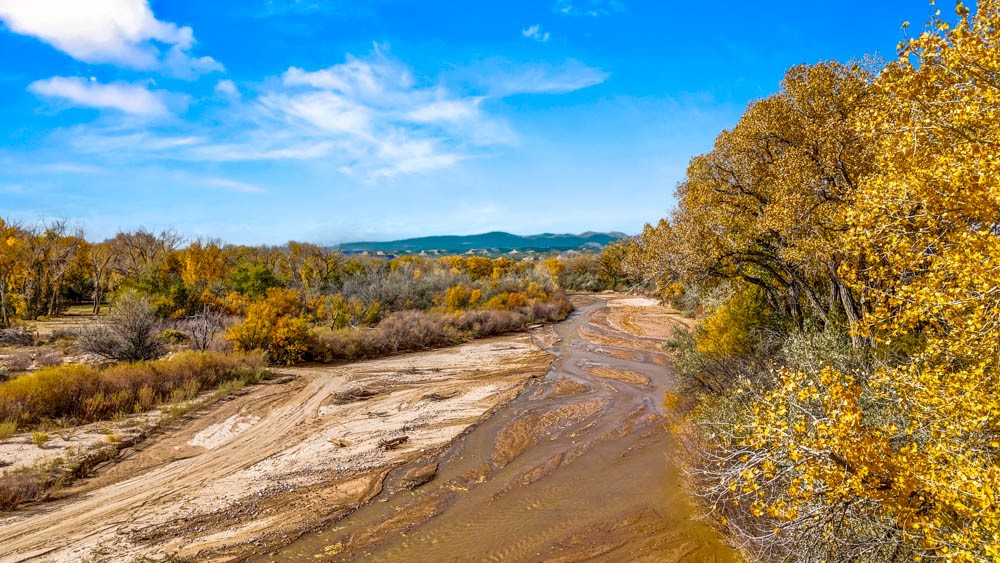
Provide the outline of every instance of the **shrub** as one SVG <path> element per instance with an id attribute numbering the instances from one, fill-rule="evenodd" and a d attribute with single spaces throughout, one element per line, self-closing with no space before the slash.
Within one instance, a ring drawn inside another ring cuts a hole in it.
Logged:
<path id="1" fill-rule="evenodd" d="M 4 383 L 0 383 L 0 420 L 9 420 L 24 424 L 33 424 L 45 419 L 74 418 L 84 422 L 109 419 L 119 414 L 145 410 L 165 402 L 192 398 L 200 391 L 211 389 L 228 380 L 239 379 L 249 382 L 258 380 L 265 374 L 263 357 L 258 354 L 229 355 L 213 352 L 191 352 L 184 352 L 165 360 L 116 365 L 100 370 L 90 366 L 70 365 L 45 368 Z"/>
<path id="2" fill-rule="evenodd" d="M 573 307 L 567 299 L 554 302 L 534 305 L 516 310 L 492 309 L 479 309 L 457 314 L 406 311 L 392 314 L 373 329 L 346 329 L 322 331 L 317 334 L 310 354 L 313 359 L 321 361 L 368 358 L 400 352 L 422 350 L 434 347 L 453 345 L 476 338 L 488 337 L 525 329 L 532 322 L 562 320 Z"/>
<path id="3" fill-rule="evenodd" d="M 285 317 L 278 320 L 271 332 L 266 351 L 269 359 L 273 362 L 278 364 L 291 365 L 302 362 L 306 357 L 314 337 L 309 324 L 306 320 L 300 317 Z"/>
<path id="4" fill-rule="evenodd" d="M 162 343 L 169 344 L 182 344 L 186 343 L 190 340 L 188 334 L 176 329 L 165 329 L 159 333 L 158 338 Z"/>
<path id="5" fill-rule="evenodd" d="M 40 448 L 44 448 L 46 443 L 48 442 L 50 438 L 46 432 L 37 431 L 32 433 L 32 442 L 36 447 Z"/>
<path id="6" fill-rule="evenodd" d="M 448 308 L 454 310 L 460 310 L 465 308 L 469 305 L 472 295 L 473 290 L 463 285 L 457 285 L 448 289 L 445 293 L 443 304 Z"/>
<path id="7" fill-rule="evenodd" d="M 701 331 L 696 335 L 697 350 L 704 355 L 715 358 L 739 357 L 749 354 L 753 349 L 755 338 L 754 332 L 766 328 L 768 324 L 768 316 L 758 292 L 753 290 L 745 290 L 735 294 L 704 321 Z"/>
<path id="8" fill-rule="evenodd" d="M 0 422 L 0 440 L 4 440 L 8 439 L 13 436 L 16 432 L 17 428 L 16 422 L 10 421 Z"/>
<path id="9" fill-rule="evenodd" d="M 60 365 L 63 363 L 63 356 L 57 352 L 51 351 L 47 351 L 36 356 L 34 362 L 37 367 L 46 367 Z"/>
<path id="10" fill-rule="evenodd" d="M 311 347 L 312 333 L 308 320 L 300 315 L 302 307 L 301 295 L 294 290 L 270 289 L 264 300 L 250 304 L 242 322 L 229 328 L 226 334 L 227 339 L 232 342 L 237 351 L 263 350 L 272 363 L 290 364 L 302 361 Z"/>
<path id="11" fill-rule="evenodd" d="M 121 295 L 115 303 L 105 322 L 82 330 L 78 341 L 81 349 L 108 359 L 119 361 L 132 362 L 155 359 L 164 353 L 163 345 L 157 337 L 160 331 L 160 322 L 156 315 L 156 311 L 147 298 L 134 291 L 128 291 Z"/>
<path id="12" fill-rule="evenodd" d="M 3 361 L 6 368 L 11 372 L 20 372 L 28 370 L 33 363 L 30 355 L 24 352 L 7 356 Z"/>
<path id="13" fill-rule="evenodd" d="M 7 511 L 13 510 L 24 503 L 40 499 L 45 491 L 45 476 L 35 469 L 24 468 L 5 472 L 0 478 L 0 510 Z"/>
<path id="14" fill-rule="evenodd" d="M 569 290 L 594 292 L 606 289 L 606 285 L 597 274 L 589 272 L 578 273 L 568 272 L 559 277 L 559 283 L 562 288 Z"/>
<path id="15" fill-rule="evenodd" d="M 217 335 L 223 333 L 231 321 L 220 312 L 205 307 L 201 313 L 187 318 L 178 324 L 178 329 L 184 332 L 187 337 L 192 349 L 200 351 L 206 351 L 211 347 Z"/>
<path id="16" fill-rule="evenodd" d="M 34 344 L 35 340 L 35 333 L 23 327 L 0 328 L 0 344 L 14 346 L 30 346 Z"/>

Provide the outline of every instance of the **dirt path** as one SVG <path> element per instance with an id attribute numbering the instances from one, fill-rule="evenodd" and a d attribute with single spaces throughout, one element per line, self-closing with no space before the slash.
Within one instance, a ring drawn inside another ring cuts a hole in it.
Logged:
<path id="1" fill-rule="evenodd" d="M 180 559 L 228 559 L 275 548 L 306 532 L 343 517 L 381 491 L 384 476 L 395 467 L 435 457 L 449 443 L 518 395 L 531 378 L 546 374 L 551 359 L 527 335 L 479 341 L 456 348 L 345 365 L 287 370 L 283 383 L 260 386 L 128 454 L 124 460 L 68 492 L 66 498 L 0 518 L 0 562 L 33 559 L 52 561 L 126 561 Z"/>
<path id="2" fill-rule="evenodd" d="M 415 490 L 394 494 L 401 472 L 394 472 L 385 480 L 386 494 L 327 530 L 307 535 L 285 549 L 260 557 L 261 561 L 583 561 L 736 561 L 736 557 L 707 526 L 695 520 L 670 458 L 676 452 L 662 420 L 663 392 L 671 388 L 668 359 L 657 346 L 679 317 L 647 299 L 577 297 L 578 312 L 557 327 L 549 348 L 558 358 L 550 372 L 519 398 L 455 444 L 441 458 L 437 479 Z"/>

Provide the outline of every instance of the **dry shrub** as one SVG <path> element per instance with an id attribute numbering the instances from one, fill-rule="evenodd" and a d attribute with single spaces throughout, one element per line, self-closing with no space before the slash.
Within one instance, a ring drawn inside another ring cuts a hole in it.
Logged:
<path id="1" fill-rule="evenodd" d="M 34 360 L 37 367 L 47 367 L 59 365 L 63 364 L 63 356 L 58 352 L 52 351 L 48 351 L 38 354 Z"/>
<path id="2" fill-rule="evenodd" d="M 539 302 L 515 310 L 493 309 L 478 309 L 459 314 L 406 311 L 391 314 L 373 329 L 346 329 L 318 331 L 310 355 L 316 361 L 348 360 L 377 357 L 383 355 L 458 344 L 477 338 L 488 337 L 521 330 L 533 323 L 563 320 L 573 307 L 565 297 L 560 296 L 550 302 Z"/>
<path id="3" fill-rule="evenodd" d="M 0 344 L 12 346 L 32 346 L 35 341 L 35 333 L 23 327 L 13 327 L 9 328 L 0 329 Z"/>
<path id="4" fill-rule="evenodd" d="M 5 472 L 0 478 L 0 511 L 10 511 L 16 509 L 19 505 L 40 499 L 46 491 L 45 477 L 36 470 L 26 468 Z"/>
<path id="5" fill-rule="evenodd" d="M 204 351 L 211 349 L 217 336 L 221 335 L 233 322 L 231 318 L 227 317 L 220 311 L 215 311 L 205 306 L 202 313 L 192 316 L 179 322 L 177 328 L 186 334 L 193 350 Z"/>
<path id="6" fill-rule="evenodd" d="M 450 315 L 432 315 L 417 311 L 406 311 L 392 314 L 379 324 L 375 333 L 379 337 L 374 343 L 378 351 L 385 353 L 393 353 L 404 350 L 420 350 L 434 347 L 460 343 L 463 339 L 461 334 L 450 324 Z"/>
<path id="7" fill-rule="evenodd" d="M 526 316 L 518 312 L 498 309 L 489 310 L 478 310 L 465 313 L 456 319 L 457 326 L 472 337 L 488 337 L 518 330 L 530 323 Z"/>
<path id="8" fill-rule="evenodd" d="M 4 366 L 11 372 L 20 372 L 28 370 L 31 366 L 33 362 L 30 354 L 22 352 L 21 353 L 13 354 L 6 357 L 3 361 Z"/>
<path id="9" fill-rule="evenodd" d="M 162 355 L 164 351 L 163 344 L 158 338 L 161 323 L 149 298 L 131 290 L 121 296 L 104 322 L 81 329 L 78 344 L 83 351 L 95 354 L 111 360 L 134 362 L 154 359 Z"/>
<path id="10" fill-rule="evenodd" d="M 75 418 L 85 422 L 108 419 L 118 415 L 141 411 L 180 396 L 188 396 L 217 386 L 224 381 L 239 379 L 249 383 L 257 381 L 265 374 L 263 357 L 259 354 L 228 355 L 212 352 L 193 352 L 184 352 L 165 360 L 116 365 L 102 370 L 90 366 L 72 365 L 44 368 L 0 385 L 0 420 L 10 420 L 30 425 L 44 419 Z"/>
<path id="11" fill-rule="evenodd" d="M 54 343 L 60 341 L 75 341 L 79 334 L 78 329 L 68 328 L 55 328 L 43 339 L 47 343 Z"/>

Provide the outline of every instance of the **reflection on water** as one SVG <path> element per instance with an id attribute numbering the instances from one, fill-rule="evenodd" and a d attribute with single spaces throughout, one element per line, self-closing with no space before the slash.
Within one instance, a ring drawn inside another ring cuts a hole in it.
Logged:
<path id="1" fill-rule="evenodd" d="M 557 358 L 550 373 L 520 398 L 452 447 L 443 457 L 437 478 L 414 492 L 404 491 L 366 506 L 331 529 L 315 533 L 262 560 L 469 561 L 576 561 L 590 559 L 617 561 L 736 561 L 736 557 L 705 524 L 695 521 L 670 458 L 674 449 L 660 417 L 663 394 L 671 385 L 666 360 L 649 339 L 635 338 L 611 329 L 611 325 L 588 323 L 604 316 L 604 299 L 583 299 L 571 319 L 555 328 L 562 340 L 553 347 Z M 386 489 L 395 488 L 391 478 Z"/>

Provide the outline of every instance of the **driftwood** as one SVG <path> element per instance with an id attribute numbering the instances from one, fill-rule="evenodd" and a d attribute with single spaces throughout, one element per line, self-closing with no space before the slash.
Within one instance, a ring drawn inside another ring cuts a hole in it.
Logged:
<path id="1" fill-rule="evenodd" d="M 330 399 L 331 404 L 340 405 L 356 402 L 364 401 L 379 394 L 381 390 L 362 388 L 357 388 L 333 394 Z"/>
<path id="2" fill-rule="evenodd" d="M 458 394 L 456 390 L 448 393 L 441 393 L 435 392 L 424 394 L 421 398 L 425 400 L 436 401 L 441 401 L 453 398 Z"/>
<path id="3" fill-rule="evenodd" d="M 399 437 L 388 439 L 383 439 L 379 441 L 378 446 L 381 449 L 387 451 L 396 449 L 407 442 L 408 442 L 409 438 L 408 436 L 399 436 Z"/>

